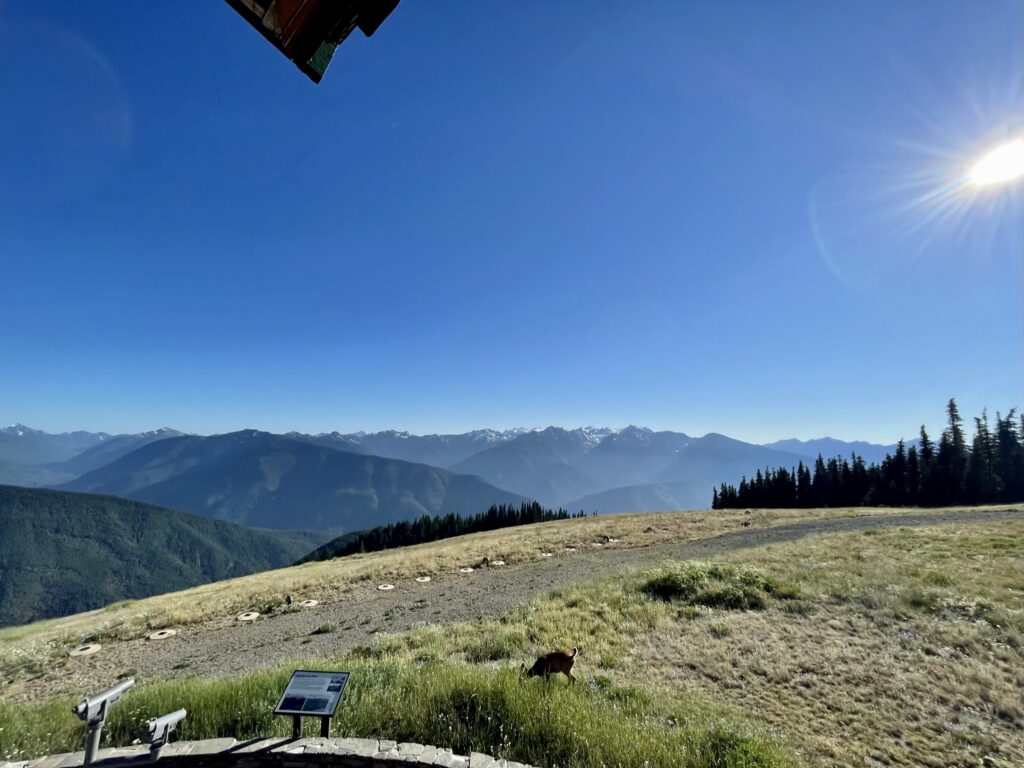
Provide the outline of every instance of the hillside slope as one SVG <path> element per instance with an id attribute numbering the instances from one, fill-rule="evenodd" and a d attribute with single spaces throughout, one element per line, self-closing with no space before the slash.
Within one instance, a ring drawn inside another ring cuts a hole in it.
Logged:
<path id="1" fill-rule="evenodd" d="M 637 511 L 652 512 L 704 509 L 710 505 L 710 497 L 704 493 L 703 484 L 684 482 L 643 484 L 619 487 L 584 496 L 566 503 L 566 508 L 591 513 L 611 514 Z"/>
<path id="2" fill-rule="evenodd" d="M 145 445 L 161 440 L 184 435 L 185 434 L 167 427 L 142 433 L 118 435 L 111 437 L 64 462 L 48 465 L 48 469 L 65 474 L 70 478 L 77 477 L 106 465 Z"/>
<path id="3" fill-rule="evenodd" d="M 605 485 L 574 464 L 595 444 L 583 430 L 566 430 L 550 426 L 545 430 L 524 433 L 509 441 L 501 443 L 478 453 L 455 465 L 453 471 L 477 475 L 492 484 L 518 492 L 547 504 L 556 505 L 566 500 L 599 490 Z"/>
<path id="4" fill-rule="evenodd" d="M 305 533 L 251 530 L 227 523 L 114 497 L 5 486 L 0 486 L 0 625 L 19 624 L 41 618 L 64 615 L 94 609 L 122 599 L 142 597 L 288 565 L 323 542 L 321 536 Z"/>
<path id="5" fill-rule="evenodd" d="M 742 475 L 750 477 L 759 469 L 763 470 L 767 467 L 795 466 L 802 461 L 806 462 L 805 457 L 792 453 L 743 442 L 717 433 L 710 433 L 702 437 L 694 439 L 678 451 L 673 461 L 663 468 L 655 481 L 667 483 L 688 482 L 703 490 L 705 500 L 701 506 L 709 505 L 713 488 L 724 482 L 738 482 Z"/>
<path id="6" fill-rule="evenodd" d="M 479 452 L 512 439 L 523 430 L 510 430 L 502 432 L 486 429 L 459 434 L 442 434 L 416 435 L 401 431 L 390 430 L 373 433 L 357 433 L 343 434 L 336 432 L 312 435 L 290 432 L 287 436 L 342 450 L 379 456 L 444 468 L 448 468 Z"/>
<path id="7" fill-rule="evenodd" d="M 714 433 L 697 438 L 680 433 L 654 431 L 632 426 L 615 433 L 607 430 L 568 430 L 552 427 L 541 431 L 529 432 L 481 452 L 457 464 L 453 470 L 478 475 L 491 483 L 552 505 L 614 511 L 662 511 L 668 509 L 704 508 L 710 505 L 712 490 L 723 482 L 737 482 L 743 474 L 750 476 L 759 468 L 795 465 L 806 458 L 797 454 L 748 443 Z"/>
<path id="8" fill-rule="evenodd" d="M 604 491 L 609 492 L 628 486 L 647 484 L 675 459 L 679 451 L 696 439 L 681 433 L 666 431 L 655 432 L 643 427 L 629 426 L 616 433 L 610 434 L 586 453 L 576 459 L 575 464 L 590 475 L 601 479 Z M 661 511 L 661 507 L 635 506 L 628 510 Z M 669 509 L 684 508 L 676 506 Z"/>
<path id="9" fill-rule="evenodd" d="M 210 437 L 187 436 L 155 441 L 65 485 L 65 489 L 118 495 L 255 527 L 328 531 L 341 533 L 430 514 L 477 514 L 493 504 L 519 504 L 524 498 L 494 487 L 478 478 L 459 475 L 429 466 L 343 451 L 252 430 Z"/>

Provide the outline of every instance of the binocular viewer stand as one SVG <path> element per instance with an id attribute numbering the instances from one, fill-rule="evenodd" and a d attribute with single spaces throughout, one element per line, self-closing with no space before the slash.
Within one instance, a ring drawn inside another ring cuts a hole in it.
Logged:
<path id="1" fill-rule="evenodd" d="M 134 679 L 126 679 L 103 691 L 87 698 L 73 708 L 72 712 L 86 723 L 88 730 L 83 765 L 87 766 L 94 762 L 100 746 L 103 728 L 114 704 L 118 702 L 125 692 L 135 685 Z M 150 760 L 157 760 L 161 750 L 168 742 L 171 734 L 179 723 L 188 715 L 186 709 L 180 709 L 172 713 L 149 720 L 140 728 L 139 737 L 142 742 L 150 745 Z"/>

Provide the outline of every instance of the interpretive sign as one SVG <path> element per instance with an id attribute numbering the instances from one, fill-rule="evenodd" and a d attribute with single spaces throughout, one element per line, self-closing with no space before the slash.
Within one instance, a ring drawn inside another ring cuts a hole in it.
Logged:
<path id="1" fill-rule="evenodd" d="M 343 694 L 349 678 L 349 672 L 332 672 L 296 670 L 292 675 L 287 686 L 278 703 L 274 713 L 278 715 L 287 715 L 317 717 L 333 717 Z"/>
<path id="2" fill-rule="evenodd" d="M 292 675 L 274 711 L 275 715 L 287 715 L 293 718 L 292 737 L 297 739 L 302 737 L 302 717 L 319 717 L 321 721 L 320 735 L 327 738 L 330 734 L 330 721 L 337 709 L 349 679 L 349 673 L 325 671 L 295 670 Z"/>

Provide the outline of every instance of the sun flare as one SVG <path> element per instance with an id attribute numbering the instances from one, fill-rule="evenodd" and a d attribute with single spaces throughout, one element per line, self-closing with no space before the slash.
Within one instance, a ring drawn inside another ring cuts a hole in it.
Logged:
<path id="1" fill-rule="evenodd" d="M 986 186 L 1013 181 L 1024 176 L 1024 138 L 1018 138 L 1002 145 L 991 151 L 976 162 L 969 172 L 968 178 L 975 186 Z"/>

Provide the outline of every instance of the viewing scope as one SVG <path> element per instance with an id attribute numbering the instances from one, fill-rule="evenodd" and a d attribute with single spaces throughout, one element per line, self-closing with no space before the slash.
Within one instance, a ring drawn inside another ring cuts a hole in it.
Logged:
<path id="1" fill-rule="evenodd" d="M 100 744 L 102 729 L 111 707 L 120 700 L 121 696 L 136 684 L 134 679 L 126 679 L 99 693 L 86 698 L 79 704 L 72 708 L 73 713 L 87 724 L 88 732 L 83 764 L 90 765 L 94 760 Z"/>
<path id="2" fill-rule="evenodd" d="M 159 751 L 169 742 L 170 735 L 187 715 L 187 711 L 183 708 L 169 714 L 149 720 L 140 728 L 138 733 L 140 741 L 150 744 L 151 756 L 155 758 L 159 756 Z"/>
<path id="3" fill-rule="evenodd" d="M 108 713 L 109 707 L 116 703 L 126 691 L 133 687 L 136 682 L 132 679 L 126 679 L 99 693 L 85 699 L 72 710 L 74 714 L 91 726 L 97 723 L 102 723 Z"/>

